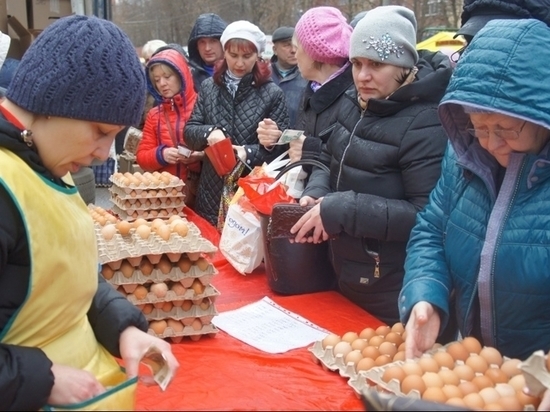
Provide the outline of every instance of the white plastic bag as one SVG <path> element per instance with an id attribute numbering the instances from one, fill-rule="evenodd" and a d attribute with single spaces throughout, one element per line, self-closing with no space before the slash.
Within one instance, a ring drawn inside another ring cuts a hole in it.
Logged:
<path id="1" fill-rule="evenodd" d="M 264 253 L 262 231 L 259 219 L 253 212 L 245 211 L 237 202 L 229 206 L 221 236 L 219 246 L 221 252 L 228 261 L 239 273 L 244 274 L 250 273 L 260 265 L 264 257 Z"/>

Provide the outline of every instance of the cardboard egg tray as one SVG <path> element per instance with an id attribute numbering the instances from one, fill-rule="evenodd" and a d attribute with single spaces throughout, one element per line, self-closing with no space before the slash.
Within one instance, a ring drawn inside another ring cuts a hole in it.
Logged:
<path id="1" fill-rule="evenodd" d="M 170 339 L 175 343 L 179 343 L 183 338 L 187 337 L 195 341 L 207 335 L 213 337 L 220 331 L 212 323 L 207 325 L 203 325 L 200 330 L 196 330 L 190 326 L 184 326 L 183 330 L 179 332 L 175 332 L 172 328 L 168 327 L 165 330 L 161 335 L 157 334 L 151 329 L 148 330 L 148 333 L 154 336 L 164 339 Z"/>
<path id="2" fill-rule="evenodd" d="M 147 199 L 162 199 L 168 197 L 182 197 L 185 184 L 183 183 L 167 188 L 135 189 L 127 190 L 129 188 L 112 185 L 109 189 L 112 197 L 116 197 L 122 200 L 128 200 L 133 201 Z"/>
<path id="3" fill-rule="evenodd" d="M 132 285 L 121 285 L 118 290 L 121 288 L 127 293 L 126 298 L 135 305 L 139 305 L 151 303 L 152 304 L 170 301 L 192 300 L 194 304 L 200 304 L 203 298 L 210 298 L 211 302 L 215 302 L 216 297 L 220 295 L 220 292 L 211 285 L 206 286 L 203 293 L 197 295 L 193 289 L 187 289 L 183 295 L 177 295 L 173 290 L 168 290 L 165 296 L 159 299 L 153 292 L 148 292 L 144 299 L 137 299 L 133 292 L 139 285 L 134 284 Z M 170 282 L 167 282 L 168 288 L 170 289 Z"/>
<path id="4" fill-rule="evenodd" d="M 162 254 L 167 254 L 171 261 L 175 256 L 174 254 L 203 252 L 209 254 L 214 253 L 218 250 L 212 243 L 200 235 L 200 230 L 192 223 L 187 221 L 190 230 L 184 238 L 176 233 L 172 233 L 169 239 L 165 240 L 155 233 L 152 233 L 147 239 L 143 239 L 135 233 L 135 229 L 131 229 L 129 235 L 123 236 L 117 233 L 109 240 L 104 239 L 101 233 L 101 226 L 96 223 L 96 234 L 99 258 L 101 264 L 120 261 L 123 259 L 140 257 L 147 255 L 152 264 L 157 264 Z M 111 266 L 115 271 L 119 268 L 112 265 Z"/>
<path id="5" fill-rule="evenodd" d="M 107 282 L 117 286 L 122 285 L 137 284 L 156 283 L 170 281 L 179 282 L 186 288 L 190 287 L 195 279 L 199 279 L 202 284 L 206 286 L 210 284 L 212 279 L 218 272 L 211 263 L 208 268 L 203 271 L 193 264 L 188 272 L 183 272 L 177 267 L 172 267 L 170 271 L 165 274 L 159 269 L 153 269 L 150 275 L 146 275 L 141 272 L 141 270 L 134 270 L 131 276 L 129 277 L 124 276 L 122 272 L 118 270 L 116 271 L 111 279 L 107 279 Z"/>
<path id="6" fill-rule="evenodd" d="M 166 312 L 159 308 L 154 308 L 151 313 L 144 315 L 148 321 L 153 320 L 158 320 L 172 318 L 172 319 L 181 320 L 185 326 L 190 326 L 194 318 L 199 318 L 203 325 L 210 324 L 214 316 L 219 315 L 214 304 L 210 302 L 210 306 L 206 310 L 201 308 L 200 305 L 193 304 L 189 310 L 185 310 L 181 307 L 174 306 L 170 311 Z"/>
<path id="7" fill-rule="evenodd" d="M 178 207 L 172 207 L 156 209 L 151 209 L 135 211 L 129 213 L 116 205 L 113 205 L 112 211 L 122 220 L 126 220 L 131 222 L 139 218 L 142 218 L 147 220 L 151 220 L 156 218 L 167 219 L 174 215 L 178 215 L 183 217 L 186 215 L 183 211 L 185 205 Z"/>
<path id="8" fill-rule="evenodd" d="M 148 212 L 150 210 L 164 210 L 181 208 L 185 206 L 184 199 L 184 195 L 180 196 L 172 196 L 160 198 L 147 199 L 139 198 L 126 199 L 126 200 L 120 198 L 116 196 L 111 196 L 111 201 L 120 209 L 130 215 L 131 215 L 135 212 L 140 213 Z"/>
<path id="9" fill-rule="evenodd" d="M 112 183 L 125 192 L 131 194 L 133 190 L 138 195 L 144 191 L 151 190 L 157 190 L 162 189 L 171 191 L 174 187 L 180 191 L 185 185 L 183 181 L 175 176 L 171 175 L 171 179 L 170 183 L 159 182 L 158 184 L 146 184 L 142 182 L 138 185 L 132 183 L 128 185 L 125 185 L 121 178 L 120 180 L 115 173 L 109 179 Z"/>

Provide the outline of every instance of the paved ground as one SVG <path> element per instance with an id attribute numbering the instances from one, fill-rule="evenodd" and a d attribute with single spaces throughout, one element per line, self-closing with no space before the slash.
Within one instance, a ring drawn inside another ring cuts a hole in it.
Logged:
<path id="1" fill-rule="evenodd" d="M 95 205 L 107 209 L 111 208 L 113 203 L 111 202 L 110 197 L 110 193 L 108 188 L 98 187 L 96 187 L 96 194 Z"/>

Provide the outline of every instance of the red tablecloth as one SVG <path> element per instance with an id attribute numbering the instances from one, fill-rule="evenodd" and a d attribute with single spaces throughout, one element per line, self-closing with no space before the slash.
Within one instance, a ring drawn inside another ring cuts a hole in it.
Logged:
<path id="1" fill-rule="evenodd" d="M 137 410 L 364 410 L 361 402 L 345 379 L 336 372 L 326 371 L 316 363 L 306 347 L 275 355 L 262 352 L 221 331 L 214 338 L 204 337 L 196 342 L 188 340 L 172 345 L 173 351 L 180 363 L 180 368 L 175 378 L 164 393 L 157 387 L 137 386 Z M 220 293 L 215 303 L 219 313 L 234 309 L 268 296 L 282 306 L 337 334 L 353 331 L 359 332 L 366 327 L 379 327 L 381 322 L 336 292 L 326 292 L 295 296 L 279 296 L 270 291 L 262 268 L 247 276 L 239 275 L 218 251 L 212 262 L 220 272 L 211 282 Z M 219 236 L 214 228 L 187 209 L 189 219 L 197 225 L 205 237 L 217 245 Z"/>

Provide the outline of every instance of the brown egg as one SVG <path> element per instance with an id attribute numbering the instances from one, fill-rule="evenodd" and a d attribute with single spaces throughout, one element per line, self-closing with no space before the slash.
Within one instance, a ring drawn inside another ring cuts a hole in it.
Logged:
<path id="1" fill-rule="evenodd" d="M 517 359 L 510 359 L 505 361 L 504 361 L 501 367 L 501 370 L 510 378 L 517 375 L 522 373 L 521 369 L 519 367 L 520 362 L 521 364 L 521 360 Z"/>
<path id="2" fill-rule="evenodd" d="M 455 361 L 459 360 L 464 361 L 469 357 L 469 353 L 465 348 L 460 342 L 455 342 L 450 344 L 449 344 L 447 348 L 447 353 L 448 353 L 452 356 Z"/>
<path id="3" fill-rule="evenodd" d="M 210 263 L 206 258 L 202 257 L 200 257 L 195 263 L 197 266 L 201 271 L 205 271 L 209 268 L 210 264 Z M 358 337 L 357 333 L 353 332 L 349 332 L 352 333 L 353 333 Z"/>
<path id="4" fill-rule="evenodd" d="M 131 278 L 134 272 L 134 267 L 125 259 L 124 259 L 121 264 L 120 271 L 122 273 L 125 278 Z"/>
<path id="5" fill-rule="evenodd" d="M 474 377 L 475 373 L 470 366 L 463 364 L 461 365 L 457 365 L 453 370 L 461 380 L 467 381 L 471 381 Z"/>
<path id="6" fill-rule="evenodd" d="M 399 323 L 395 323 L 391 328 L 391 331 L 399 334 L 402 335 L 405 330 L 404 326 L 402 323 L 398 322 Z"/>
<path id="7" fill-rule="evenodd" d="M 159 237 L 165 241 L 169 241 L 171 234 L 172 233 L 170 227 L 167 225 L 163 224 L 162 226 L 158 227 L 156 232 Z"/>
<path id="8" fill-rule="evenodd" d="M 163 312 L 168 313 L 173 309 L 173 305 L 171 301 L 165 301 L 167 302 L 163 302 L 161 309 Z"/>
<path id="9" fill-rule="evenodd" d="M 197 278 L 195 279 L 194 279 L 192 284 L 191 287 L 196 295 L 201 295 L 205 292 L 206 286 L 202 284 L 202 282 Z"/>
<path id="10" fill-rule="evenodd" d="M 375 361 L 373 359 L 364 357 L 356 364 L 356 370 L 357 372 L 362 371 L 366 371 L 371 369 L 376 366 L 375 365 Z"/>
<path id="11" fill-rule="evenodd" d="M 364 339 L 358 338 L 351 342 L 352 349 L 361 351 L 368 346 L 368 341 Z"/>
<path id="12" fill-rule="evenodd" d="M 406 342 L 404 342 L 402 343 L 398 346 L 398 351 L 406 351 Z"/>
<path id="13" fill-rule="evenodd" d="M 488 368 L 489 366 L 486 360 L 482 357 L 474 354 L 470 356 L 466 359 L 465 364 L 469 366 L 473 369 L 475 373 L 479 373 L 484 374 Z"/>
<path id="14" fill-rule="evenodd" d="M 417 375 L 407 375 L 403 380 L 401 386 L 401 392 L 407 396 L 411 391 L 416 390 L 421 396 L 425 392 L 426 388 L 425 383 L 421 377 Z"/>
<path id="15" fill-rule="evenodd" d="M 541 399 L 537 397 L 531 396 L 526 394 L 522 391 L 517 391 L 516 393 L 516 397 L 518 400 L 523 406 L 523 408 L 528 405 L 532 405 L 535 410 L 537 409 L 541 401 Z"/>
<path id="16" fill-rule="evenodd" d="M 502 365 L 503 361 L 502 355 L 500 353 L 497 349 L 490 347 L 485 347 L 480 350 L 479 356 L 481 356 L 485 358 L 490 365 L 495 365 L 500 367 Z"/>
<path id="17" fill-rule="evenodd" d="M 341 340 L 339 335 L 333 334 L 328 334 L 322 341 L 322 346 L 325 350 L 328 346 L 333 347 Z"/>
<path id="18" fill-rule="evenodd" d="M 346 355 L 352 351 L 351 345 L 349 342 L 343 341 L 339 341 L 333 348 L 333 350 L 334 356 L 341 355 L 344 359 Z"/>
<path id="19" fill-rule="evenodd" d="M 167 274 L 171 271 L 173 266 L 169 259 L 167 258 L 165 254 L 163 254 L 159 262 L 156 264 L 156 268 L 160 270 L 163 274 Z"/>
<path id="20" fill-rule="evenodd" d="M 184 300 L 173 300 L 172 303 L 174 307 L 181 307 L 183 304 Z"/>
<path id="21" fill-rule="evenodd" d="M 110 241 L 115 235 L 117 230 L 116 229 L 115 225 L 111 224 L 106 224 L 106 225 L 102 227 L 100 232 L 102 236 L 106 241 Z"/>
<path id="22" fill-rule="evenodd" d="M 145 224 L 142 224 L 136 228 L 136 232 L 139 237 L 144 240 L 149 238 L 148 237 L 150 236 L 151 232 L 151 230 L 149 226 Z"/>
<path id="23" fill-rule="evenodd" d="M 122 220 L 116 223 L 116 227 L 120 234 L 124 236 L 128 235 L 130 231 L 132 226 L 128 221 Z"/>
<path id="24" fill-rule="evenodd" d="M 176 282 L 174 283 L 173 283 L 170 289 L 178 296 L 182 296 L 186 293 L 186 289 L 181 283 L 177 282 Z"/>
<path id="25" fill-rule="evenodd" d="M 376 334 L 380 336 L 384 336 L 385 337 L 390 331 L 391 333 L 391 327 L 384 325 L 383 326 L 379 326 L 376 330 Z"/>
<path id="26" fill-rule="evenodd" d="M 154 320 L 149 323 L 149 328 L 153 330 L 157 335 L 162 335 L 164 332 L 167 326 L 167 322 L 164 320 Z"/>
<path id="27" fill-rule="evenodd" d="M 363 357 L 360 350 L 353 350 L 347 354 L 344 359 L 346 365 L 349 363 L 353 363 L 354 367 Z"/>
<path id="28" fill-rule="evenodd" d="M 189 272 L 190 269 L 192 265 L 192 262 L 184 255 L 182 255 L 182 256 L 177 263 L 178 267 L 181 271 L 181 272 L 185 273 Z"/>
<path id="29" fill-rule="evenodd" d="M 153 311 L 154 307 L 152 304 L 144 304 L 141 311 L 144 315 L 148 315 L 149 314 Z"/>
<path id="30" fill-rule="evenodd" d="M 374 346 L 366 346 L 362 351 L 362 352 L 363 357 L 366 357 L 375 360 L 379 355 L 380 357 L 380 352 L 378 348 Z"/>
<path id="31" fill-rule="evenodd" d="M 154 269 L 154 265 L 145 257 L 143 257 L 140 263 L 140 264 L 139 268 L 143 275 L 147 276 L 151 275 L 151 274 Z"/>
<path id="32" fill-rule="evenodd" d="M 418 364 L 422 369 L 425 372 L 438 372 L 440 367 L 439 366 L 437 362 L 431 357 L 424 356 L 418 360 Z"/>
<path id="33" fill-rule="evenodd" d="M 181 306 L 182 310 L 184 310 L 186 312 L 190 310 L 191 310 L 192 306 L 193 306 L 193 302 L 190 300 L 184 300 Z"/>
<path id="34" fill-rule="evenodd" d="M 343 334 L 341 340 L 345 341 L 351 344 L 353 341 L 359 338 L 358 334 L 355 332 L 347 332 Z"/>
<path id="35" fill-rule="evenodd" d="M 200 252 L 187 252 L 187 255 L 189 259 L 193 262 L 197 261 L 200 258 L 201 254 Z"/>
<path id="36" fill-rule="evenodd" d="M 478 393 L 479 391 L 478 387 L 470 381 L 462 381 L 458 386 L 458 387 L 461 391 L 463 395 L 463 397 L 471 393 Z"/>
<path id="37" fill-rule="evenodd" d="M 373 337 L 369 340 L 369 345 L 372 346 L 374 346 L 378 348 L 380 345 L 380 344 L 384 342 L 384 337 L 378 335 Z"/>
<path id="38" fill-rule="evenodd" d="M 504 410 L 502 406 L 498 403 L 490 403 L 485 405 L 482 410 L 491 411 L 499 411 Z"/>
<path id="39" fill-rule="evenodd" d="M 447 398 L 443 391 L 440 387 L 428 387 L 424 392 L 421 397 L 423 400 L 428 401 L 439 403 L 445 403 L 447 399 Z"/>
<path id="40" fill-rule="evenodd" d="M 396 347 L 399 347 L 403 342 L 403 340 L 399 334 L 395 332 L 389 332 L 385 337 L 385 341 L 393 343 Z"/>
<path id="41" fill-rule="evenodd" d="M 193 330 L 197 331 L 201 330 L 203 326 L 202 323 L 199 318 L 195 318 L 191 324 Z"/>
<path id="42" fill-rule="evenodd" d="M 520 375 L 513 376 L 508 382 L 508 384 L 512 386 L 516 391 L 522 391 L 525 386 L 526 386 L 525 381 L 523 374 L 518 374 Z"/>
<path id="43" fill-rule="evenodd" d="M 392 360 L 389 356 L 385 355 L 381 355 L 375 359 L 375 365 L 378 366 L 382 366 L 387 364 L 391 362 Z"/>
<path id="44" fill-rule="evenodd" d="M 501 369 L 491 367 L 486 370 L 485 375 L 487 377 L 491 379 L 495 384 L 500 383 L 508 383 L 509 378 L 508 377 Z"/>
<path id="45" fill-rule="evenodd" d="M 507 383 L 500 383 L 495 385 L 495 388 L 500 395 L 502 397 L 515 396 L 517 391 L 516 391 L 514 387 Z"/>
<path id="46" fill-rule="evenodd" d="M 416 375 L 420 377 L 422 376 L 424 372 L 422 368 L 414 361 L 410 360 L 412 361 L 406 361 L 402 368 L 408 376 L 409 375 Z"/>
<path id="47" fill-rule="evenodd" d="M 460 379 L 459 378 L 454 371 L 445 368 L 439 370 L 438 374 L 446 386 L 447 385 L 452 385 L 456 386 L 460 383 Z M 449 396 L 452 397 L 454 396 Z"/>
<path id="48" fill-rule="evenodd" d="M 463 399 L 464 402 L 468 408 L 478 410 L 483 408 L 485 404 L 485 403 L 482 397 L 477 393 L 471 393 L 469 394 L 464 396 Z"/>
<path id="49" fill-rule="evenodd" d="M 394 379 L 400 382 L 401 383 L 407 375 L 406 374 L 401 367 L 396 365 L 397 366 L 391 366 L 384 370 L 384 372 L 382 376 L 382 380 L 387 383 Z"/>
<path id="50" fill-rule="evenodd" d="M 454 398 L 450 398 L 444 403 L 451 406 L 458 407 L 466 408 L 466 405 L 463 400 L 462 397 L 452 397 Z"/>
<path id="51" fill-rule="evenodd" d="M 179 333 L 183 331 L 184 327 L 184 326 L 181 322 L 181 321 L 173 319 L 172 320 L 171 318 L 167 320 L 167 327 L 171 328 L 172 329 L 174 333 Z"/>
<path id="52" fill-rule="evenodd" d="M 440 367 L 444 367 L 449 369 L 451 370 L 455 367 L 455 363 L 453 358 L 449 353 L 442 351 L 438 352 L 437 352 L 433 355 L 433 359 L 437 362 Z"/>
<path id="53" fill-rule="evenodd" d="M 147 225 L 147 221 L 145 219 L 141 218 L 137 218 L 133 223 L 133 227 L 137 229 L 139 226 L 143 225 Z"/>
<path id="54" fill-rule="evenodd" d="M 500 395 L 496 389 L 492 387 L 485 387 L 479 391 L 479 394 L 483 399 L 486 405 L 487 404 L 496 403 L 501 396 Z"/>
<path id="55" fill-rule="evenodd" d="M 373 337 L 376 336 L 376 332 L 373 328 L 367 327 L 360 332 L 359 337 L 364 339 L 369 340 Z"/>
<path id="56" fill-rule="evenodd" d="M 206 311 L 210 306 L 211 304 L 211 302 L 209 298 L 203 298 L 199 306 L 201 309 Z"/>
<path id="57" fill-rule="evenodd" d="M 458 398 L 462 399 L 463 395 L 460 389 L 455 385 L 451 385 L 445 384 L 442 389 L 444 393 L 448 399 L 457 398 Z"/>
<path id="58" fill-rule="evenodd" d="M 394 356 L 392 360 L 393 362 L 400 361 L 405 361 L 406 359 L 406 352 L 404 351 L 398 351 Z"/>
<path id="59" fill-rule="evenodd" d="M 115 272 L 109 265 L 105 264 L 102 267 L 101 273 L 103 277 L 107 280 L 109 280 L 113 278 Z"/>
<path id="60" fill-rule="evenodd" d="M 461 342 L 461 343 L 467 351 L 469 354 L 476 353 L 474 354 L 479 354 L 482 348 L 481 343 L 474 337 L 465 337 Z"/>
<path id="61" fill-rule="evenodd" d="M 471 382 L 475 384 L 478 388 L 480 390 L 485 389 L 483 388 L 493 387 L 494 383 L 491 379 L 484 375 L 478 375 L 473 378 Z"/>
<path id="62" fill-rule="evenodd" d="M 518 399 L 514 396 L 505 396 L 507 397 L 502 397 L 498 400 L 498 404 L 500 404 L 503 408 L 503 410 L 513 411 L 517 411 L 522 409 L 522 405 Z"/>
<path id="63" fill-rule="evenodd" d="M 141 300 L 145 299 L 148 293 L 148 290 L 142 285 L 138 285 L 134 291 L 133 290 L 133 295 L 134 295 L 136 299 Z"/>
<path id="64" fill-rule="evenodd" d="M 444 382 L 437 372 L 425 372 L 422 376 L 427 388 L 436 387 L 441 388 L 444 386 Z"/>
<path id="65" fill-rule="evenodd" d="M 177 233 L 179 236 L 183 237 L 187 236 L 189 229 L 188 225 L 184 222 L 182 222 L 184 221 L 176 223 L 173 227 L 173 232 Z"/>
<path id="66" fill-rule="evenodd" d="M 379 347 L 380 354 L 390 356 L 388 357 L 393 358 L 397 352 L 397 348 L 396 348 L 395 344 L 385 341 L 387 342 L 382 342 Z"/>

